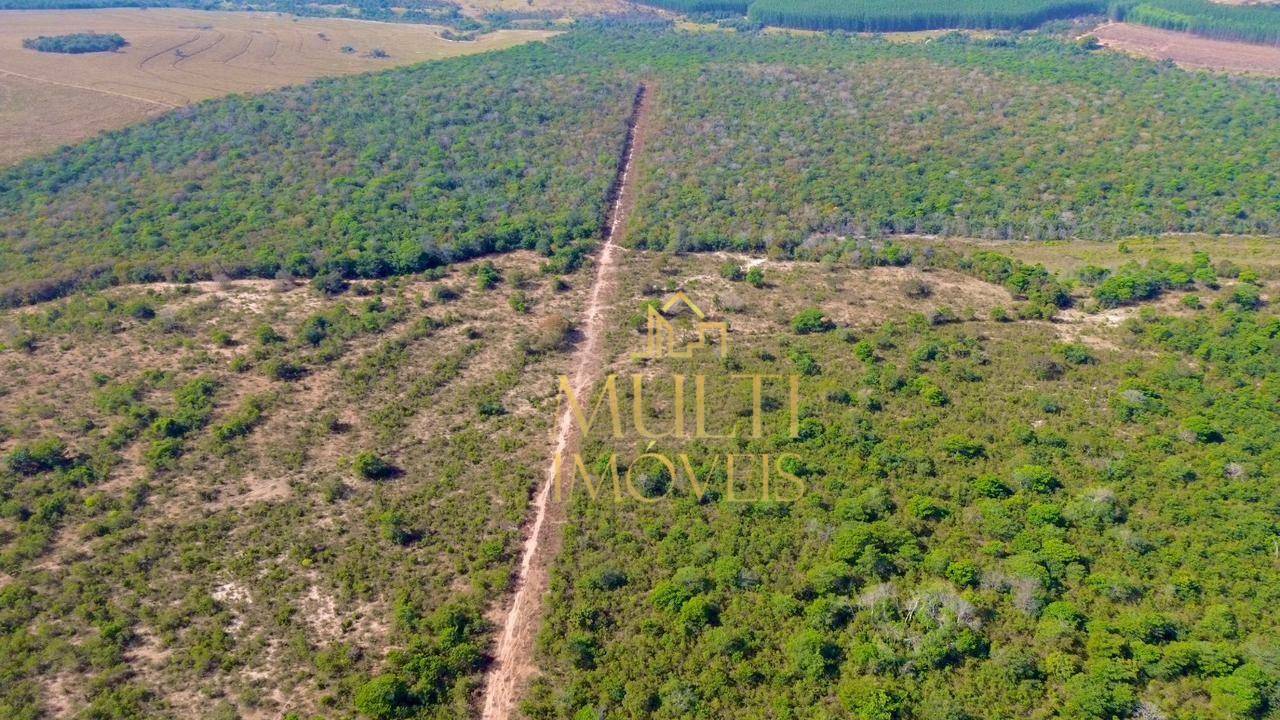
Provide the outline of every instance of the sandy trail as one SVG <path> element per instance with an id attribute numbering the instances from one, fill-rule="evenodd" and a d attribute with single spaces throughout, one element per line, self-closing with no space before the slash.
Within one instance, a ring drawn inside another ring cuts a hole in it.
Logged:
<path id="1" fill-rule="evenodd" d="M 524 542 L 514 596 L 508 608 L 485 684 L 481 720 L 508 720 L 513 714 L 522 689 L 537 671 L 532 654 L 548 579 L 549 558 L 538 558 L 539 551 L 555 541 L 547 524 L 548 509 L 557 466 L 553 459 L 534 502 L 533 517 Z M 578 398 L 586 395 L 602 367 L 605 303 L 615 287 L 617 242 L 631 200 L 633 160 L 642 139 L 641 124 L 647 113 L 649 93 L 642 84 L 637 91 L 622 154 L 621 170 L 610 193 L 610 210 L 603 243 L 582 326 L 583 338 L 576 350 L 572 383 Z M 553 458 L 564 457 L 577 440 L 573 425 L 571 409 L 567 404 L 558 422 Z"/>

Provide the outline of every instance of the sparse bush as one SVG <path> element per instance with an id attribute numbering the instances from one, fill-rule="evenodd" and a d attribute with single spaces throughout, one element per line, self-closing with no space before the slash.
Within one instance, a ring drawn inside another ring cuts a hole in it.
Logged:
<path id="1" fill-rule="evenodd" d="M 901 290 L 906 297 L 913 299 L 924 299 L 930 297 L 933 292 L 932 287 L 922 280 L 917 278 L 912 278 L 903 282 L 901 286 Z"/>
<path id="2" fill-rule="evenodd" d="M 538 323 L 533 334 L 526 343 L 526 351 L 537 354 L 562 349 L 569 338 L 573 325 L 564 317 L 554 313 L 543 318 Z"/>
<path id="3" fill-rule="evenodd" d="M 1057 380 L 1062 378 L 1065 373 L 1065 368 L 1059 363 L 1051 358 L 1040 356 L 1032 359 L 1029 364 L 1029 368 L 1033 376 L 1039 380 Z"/>
<path id="4" fill-rule="evenodd" d="M 516 291 L 509 299 L 509 305 L 514 311 L 521 314 L 525 314 L 529 312 L 529 308 L 530 302 L 528 296 L 522 291 Z"/>
<path id="5" fill-rule="evenodd" d="M 58 469 L 70 464 L 65 443 L 60 438 L 52 437 L 15 448 L 7 460 L 8 467 L 12 472 L 22 475 L 33 475 Z"/>
<path id="6" fill-rule="evenodd" d="M 376 454 L 368 451 L 364 451 L 357 454 L 353 459 L 353 468 L 358 476 L 366 480 L 373 481 L 387 479 L 395 474 L 395 468 Z"/>
<path id="7" fill-rule="evenodd" d="M 486 261 L 474 266 L 472 272 L 476 279 L 477 287 L 481 290 L 489 290 L 496 286 L 502 279 L 502 274 L 492 261 Z"/>
<path id="8" fill-rule="evenodd" d="M 254 335 L 259 345 L 265 346 L 283 343 L 286 338 L 268 324 L 261 324 L 255 328 Z"/>
<path id="9" fill-rule="evenodd" d="M 311 282 L 311 287 L 318 292 L 324 295 L 331 296 L 335 296 L 344 293 L 348 289 L 350 284 L 340 273 L 334 272 L 326 272 L 315 275 Z"/>
<path id="10" fill-rule="evenodd" d="M 1052 492 L 1060 487 L 1060 483 L 1050 470 L 1040 465 L 1023 465 L 1013 471 L 1013 479 L 1015 484 L 1029 491 L 1040 493 L 1047 493 Z"/>
<path id="11" fill-rule="evenodd" d="M 742 281 L 745 277 L 745 273 L 740 265 L 735 262 L 730 261 L 720 265 L 720 274 L 722 278 L 733 282 Z"/>
<path id="12" fill-rule="evenodd" d="M 798 334 L 806 334 L 826 332 L 834 328 L 834 324 L 817 308 L 804 309 L 794 317 L 791 324 L 794 331 Z"/>
<path id="13" fill-rule="evenodd" d="M 281 358 L 273 358 L 262 364 L 262 369 L 265 375 L 271 379 L 288 382 L 297 380 L 301 378 L 305 375 L 305 369 L 288 360 Z"/>

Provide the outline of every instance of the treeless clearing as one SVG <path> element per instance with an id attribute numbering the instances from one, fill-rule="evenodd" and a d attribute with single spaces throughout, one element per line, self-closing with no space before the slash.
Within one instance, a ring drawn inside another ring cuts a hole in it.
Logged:
<path id="1" fill-rule="evenodd" d="M 442 38 L 442 27 L 333 19 L 299 18 L 276 13 L 214 12 L 173 9 L 52 11 L 3 11 L 0 29 L 0 166 L 194 102 L 231 93 L 257 92 L 327 76 L 358 73 L 441 58 L 493 50 L 548 37 L 550 32 L 534 30 L 502 30 L 465 43 Z M 22 48 L 23 38 L 85 31 L 122 34 L 130 44 L 118 52 L 69 55 L 38 52 Z M 385 51 L 387 58 L 370 57 L 374 49 Z"/>
<path id="2" fill-rule="evenodd" d="M 1118 242 L 1100 242 L 1075 240 L 1041 242 L 956 239 L 931 239 L 928 244 L 944 244 L 964 253 L 970 253 L 976 250 L 989 250 L 1016 258 L 1027 263 L 1044 265 L 1049 270 L 1069 277 L 1085 265 L 1115 268 L 1130 262 L 1146 263 L 1158 259 L 1176 262 L 1188 262 L 1196 251 L 1207 252 L 1214 260 L 1229 259 L 1239 265 L 1255 269 L 1269 277 L 1280 277 L 1280 265 L 1275 256 L 1276 238 L 1265 236 L 1215 236 L 1200 234 L 1169 234 L 1131 238 Z"/>
<path id="3" fill-rule="evenodd" d="M 1226 72 L 1280 76 L 1280 47 L 1242 42 L 1225 41 L 1199 37 L 1191 34 L 1126 23 L 1107 23 L 1093 30 L 1090 34 L 1096 36 L 1103 45 L 1115 50 L 1158 60 L 1170 60 L 1184 67 L 1217 70 Z"/>
<path id="4" fill-rule="evenodd" d="M 619 14 L 637 10 L 637 6 L 626 0 L 460 0 L 458 4 L 463 14 L 476 18 L 480 18 L 489 13 L 544 14 L 551 17 L 567 18 Z M 653 12 L 659 9 L 646 6 L 642 8 L 646 12 Z"/>

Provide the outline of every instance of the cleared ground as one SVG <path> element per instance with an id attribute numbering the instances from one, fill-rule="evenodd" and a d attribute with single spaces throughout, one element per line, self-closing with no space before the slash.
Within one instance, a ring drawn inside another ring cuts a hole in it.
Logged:
<path id="1" fill-rule="evenodd" d="M 1280 258 L 1276 257 L 1276 238 L 1265 236 L 1212 236 L 1200 234 L 1172 234 L 1132 238 L 1119 242 L 1057 241 L 1046 242 L 990 241 L 955 239 L 942 241 L 930 240 L 926 244 L 942 243 L 965 253 L 977 250 L 990 250 L 1014 257 L 1024 262 L 1043 265 L 1052 272 L 1070 276 L 1085 265 L 1115 268 L 1131 262 L 1146 263 L 1155 260 L 1188 262 L 1196 251 L 1208 252 L 1213 259 L 1229 259 L 1236 264 L 1252 268 L 1267 278 L 1280 278 Z"/>
<path id="2" fill-rule="evenodd" d="M 558 18 L 568 18 L 618 14 L 638 10 L 661 13 L 659 9 L 646 6 L 639 6 L 625 0 L 461 0 L 457 3 L 464 15 L 476 18 L 482 18 L 489 13 L 535 14 Z"/>
<path id="3" fill-rule="evenodd" d="M 1265 45 L 1209 39 L 1185 33 L 1126 23 L 1107 23 L 1090 32 L 1105 46 L 1115 50 L 1158 60 L 1170 60 L 1183 67 L 1272 76 L 1280 76 L 1280 47 Z"/>
<path id="4" fill-rule="evenodd" d="M 551 33 L 535 30 L 503 30 L 466 42 L 444 40 L 441 27 L 296 17 L 274 13 L 211 12 L 171 9 L 116 9 L 75 11 L 0 11 L 0 166 L 194 102 L 231 93 L 255 92 L 329 76 L 367 72 L 389 67 L 507 47 L 547 37 Z M 36 52 L 22 47 L 23 38 L 87 31 L 122 34 L 130 44 L 119 52 L 69 55 Z M 380 49 L 387 57 L 372 57 Z"/>

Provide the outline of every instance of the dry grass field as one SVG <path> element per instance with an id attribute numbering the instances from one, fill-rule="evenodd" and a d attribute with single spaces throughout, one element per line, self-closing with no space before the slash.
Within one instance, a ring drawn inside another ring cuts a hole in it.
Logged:
<path id="1" fill-rule="evenodd" d="M 1069 276 L 1085 264 L 1114 269 L 1129 262 L 1146 263 L 1156 259 L 1187 263 L 1197 251 L 1205 252 L 1215 259 L 1228 258 L 1239 265 L 1252 268 L 1267 278 L 1280 277 L 1280 258 L 1275 257 L 1276 238 L 1265 236 L 1214 236 L 1199 234 L 1169 234 L 1160 236 L 1136 237 L 1119 242 L 1059 241 L 1042 242 L 966 240 L 962 239 L 930 240 L 926 244 L 944 244 L 966 254 L 976 250 L 990 250 L 1016 258 L 1024 262 L 1042 265 L 1053 272 Z"/>
<path id="2" fill-rule="evenodd" d="M 1170 60 L 1183 67 L 1268 76 L 1280 76 L 1280 47 L 1250 43 L 1210 39 L 1190 34 L 1127 23 L 1108 23 L 1090 31 L 1106 47 L 1131 54 L 1158 60 Z"/>
<path id="3" fill-rule="evenodd" d="M 0 166 L 194 102 L 231 93 L 256 92 L 328 76 L 367 72 L 399 65 L 502 48 L 547 37 L 549 32 L 536 30 L 503 30 L 466 42 L 449 41 L 440 36 L 443 27 L 295 17 L 275 13 L 213 12 L 172 9 L 116 9 L 73 11 L 0 11 Z M 87 31 L 122 34 L 130 44 L 119 52 L 70 55 L 37 52 L 22 48 L 23 38 Z M 387 53 L 385 58 L 370 57 L 375 48 Z"/>

